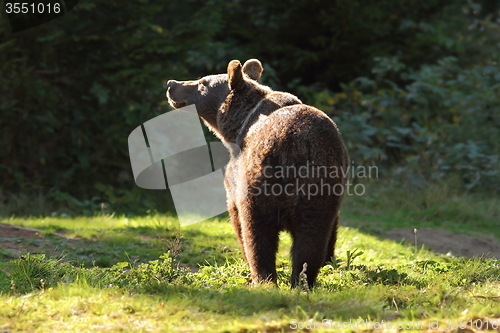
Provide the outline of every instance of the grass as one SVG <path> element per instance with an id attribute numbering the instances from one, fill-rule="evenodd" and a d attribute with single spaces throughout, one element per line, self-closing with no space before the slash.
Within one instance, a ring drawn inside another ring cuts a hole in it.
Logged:
<path id="1" fill-rule="evenodd" d="M 321 269 L 316 288 L 312 290 L 289 290 L 291 263 L 289 257 L 290 236 L 281 233 L 278 257 L 278 287 L 268 285 L 250 286 L 250 272 L 243 260 L 231 227 L 226 219 L 213 219 L 178 230 L 173 217 L 162 215 L 128 218 L 124 216 L 9 218 L 2 222 L 40 229 L 63 249 L 64 255 L 53 257 L 26 253 L 19 258 L 12 258 L 6 252 L 0 266 L 0 332 L 93 332 L 97 331 L 172 332 L 186 331 L 215 332 L 291 332 L 301 328 L 311 331 L 325 332 L 327 327 L 358 331 L 373 328 L 389 328 L 388 324 L 406 327 L 405 331 L 435 328 L 450 331 L 466 324 L 479 325 L 472 318 L 498 318 L 500 327 L 500 260 L 479 258 L 471 259 L 436 254 L 424 248 L 380 238 L 374 231 L 396 227 L 437 227 L 466 232 L 488 232 L 499 238 L 498 222 L 499 210 L 494 198 L 480 198 L 470 195 L 458 196 L 439 188 L 404 196 L 396 190 L 390 192 L 367 187 L 371 195 L 359 198 L 348 198 L 344 203 L 343 219 L 348 219 L 356 227 L 340 227 L 336 250 L 337 260 Z M 55 238 L 62 233 L 66 238 Z M 76 239 L 84 243 L 71 243 Z"/>
<path id="2" fill-rule="evenodd" d="M 68 259 L 73 261 L 76 265 L 108 267 L 117 262 L 141 257 L 145 260 L 157 258 L 169 249 L 169 242 L 176 238 L 175 220 L 168 216 L 154 215 L 129 219 L 125 217 L 104 216 L 98 217 L 70 217 L 16 218 L 12 217 L 4 220 L 2 222 L 30 228 L 40 229 L 45 236 L 51 238 L 47 241 Z M 33 240 L 21 240 L 26 243 L 33 242 Z M 68 238 L 55 237 L 62 234 Z M 39 242 L 47 242 L 44 240 L 35 240 Z"/>

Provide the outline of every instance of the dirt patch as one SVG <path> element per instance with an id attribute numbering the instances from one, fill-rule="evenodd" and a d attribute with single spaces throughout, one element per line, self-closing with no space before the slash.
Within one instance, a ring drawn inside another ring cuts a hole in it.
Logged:
<path id="1" fill-rule="evenodd" d="M 425 245 L 436 252 L 445 254 L 450 253 L 455 256 L 476 257 L 482 256 L 496 258 L 500 259 L 500 243 L 493 238 L 488 236 L 480 237 L 458 234 L 445 230 L 438 230 L 424 228 L 418 229 L 417 236 L 417 246 Z M 62 235 L 52 234 L 49 236 L 44 236 L 40 230 L 16 226 L 8 224 L 0 223 L 0 259 L 2 254 L 10 256 L 9 257 L 16 258 L 24 251 L 35 253 L 42 253 L 56 255 L 63 250 L 54 244 L 63 242 L 73 248 L 87 246 L 85 243 L 75 239 L 67 238 Z M 380 235 L 398 242 L 403 240 L 413 244 L 414 242 L 414 234 L 413 229 L 409 228 L 405 229 L 395 229 L 380 233 Z"/>
<path id="2" fill-rule="evenodd" d="M 454 256 L 471 257 L 483 257 L 500 259 L 500 242 L 490 235 L 476 233 L 475 235 L 458 234 L 451 231 L 442 229 L 417 228 L 417 245 L 419 248 L 423 245 L 437 253 L 444 254 L 450 254 Z M 378 227 L 371 224 L 359 223 L 343 220 L 340 225 L 355 228 L 366 229 L 368 233 L 377 236 L 390 239 L 399 242 L 404 241 L 414 245 L 415 242 L 414 228 L 398 228 L 390 230 L 383 230 L 383 226 Z"/>
<path id="3" fill-rule="evenodd" d="M 57 255 L 63 253 L 62 248 L 54 244 L 61 244 L 61 242 L 72 246 L 76 246 L 80 245 L 77 240 L 67 238 L 61 235 L 53 234 L 49 236 L 44 236 L 41 230 L 11 225 L 10 224 L 0 223 L 0 258 L 4 257 L 18 258 L 23 252 L 51 254 L 52 255 Z"/>
<path id="4" fill-rule="evenodd" d="M 454 233 L 447 230 L 438 230 L 426 228 L 417 229 L 417 246 L 424 245 L 436 252 L 444 254 L 450 253 L 455 256 L 474 257 L 481 257 L 481 256 L 500 259 L 500 243 L 490 236 L 478 237 Z M 414 229 L 410 228 L 406 229 L 394 229 L 386 232 L 382 232 L 383 236 L 396 241 L 404 240 L 413 244 L 415 239 Z"/>
<path id="5" fill-rule="evenodd" d="M 24 238 L 22 237 L 31 238 L 38 238 L 42 237 L 40 233 L 40 230 L 29 228 L 16 226 L 8 224 L 2 223 L 0 223 L 0 238 Z"/>

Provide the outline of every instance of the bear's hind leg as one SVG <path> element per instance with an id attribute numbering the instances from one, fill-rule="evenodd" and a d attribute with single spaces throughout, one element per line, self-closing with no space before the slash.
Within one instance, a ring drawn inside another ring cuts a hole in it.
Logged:
<path id="1" fill-rule="evenodd" d="M 302 231 L 297 233 L 292 233 L 293 241 L 291 255 L 292 253 L 292 267 L 291 286 L 292 288 L 296 287 L 299 282 L 301 272 L 302 272 L 304 263 L 307 263 L 307 267 L 305 273 L 307 277 L 307 282 L 309 287 L 312 287 L 320 269 L 324 264 L 326 253 L 326 248 L 329 238 L 322 233 Z"/>
<path id="2" fill-rule="evenodd" d="M 247 261 L 251 270 L 252 280 L 254 284 L 265 281 L 277 282 L 276 263 L 276 254 L 278 247 L 278 241 L 279 225 L 277 219 L 275 220 L 259 212 L 255 209 L 248 209 L 251 215 L 244 218 L 240 215 L 242 234 Z"/>
<path id="3" fill-rule="evenodd" d="M 292 257 L 292 270 L 291 285 L 293 289 L 299 282 L 304 263 L 307 263 L 306 273 L 308 286 L 312 287 L 318 274 L 319 270 L 324 264 L 327 255 L 333 252 L 333 245 L 331 252 L 328 247 L 332 242 L 333 231 L 335 218 L 337 214 L 335 210 L 323 209 L 329 202 L 328 197 L 317 197 L 310 200 L 304 199 L 299 202 L 300 209 L 295 216 L 296 220 L 292 224 L 290 231 L 292 235 L 293 241 L 291 253 Z"/>
<path id="4" fill-rule="evenodd" d="M 327 264 L 329 262 L 336 259 L 334 257 L 335 244 L 336 242 L 339 223 L 339 214 L 337 214 L 336 218 L 335 218 L 332 230 L 327 247 L 327 253 L 324 261 L 323 266 Z"/>

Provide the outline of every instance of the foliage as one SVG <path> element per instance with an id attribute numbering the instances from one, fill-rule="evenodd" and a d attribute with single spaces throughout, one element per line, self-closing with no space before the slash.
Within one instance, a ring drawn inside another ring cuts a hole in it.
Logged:
<path id="1" fill-rule="evenodd" d="M 44 254 L 32 255 L 28 253 L 19 258 L 6 264 L 2 264 L 3 278 L 0 284 L 0 292 L 5 292 L 9 291 L 22 294 L 31 292 L 37 290 L 56 286 L 59 282 L 68 281 L 67 276 L 74 274 L 74 268 L 70 265 L 59 260 L 50 259 L 46 259 Z M 10 279 L 10 287 L 6 284 Z"/>
<path id="2" fill-rule="evenodd" d="M 125 6 L 122 2 L 93 0 L 79 3 L 71 12 L 51 23 L 15 34 L 10 33 L 7 20 L 0 20 L 1 56 L 0 111 L 2 115 L 0 125 L 0 181 L 4 191 L 61 191 L 82 201 L 92 197 L 106 194 L 106 200 L 117 205 L 140 201 L 142 192 L 135 191 L 128 159 L 127 137 L 131 131 L 145 121 L 167 111 L 164 84 L 168 78 L 188 76 L 188 65 L 184 61 L 192 49 L 205 50 L 215 31 L 220 30 L 221 1 L 177 1 L 158 4 L 145 1 Z M 111 186 L 115 191 L 106 190 Z"/>
<path id="3" fill-rule="evenodd" d="M 47 288 L 52 288 L 62 283 L 70 283 L 74 282 L 93 287 L 103 288 L 116 286 L 122 288 L 145 292 L 157 291 L 160 286 L 170 283 L 185 273 L 182 269 L 174 266 L 173 260 L 167 252 L 158 259 L 135 266 L 127 262 L 120 262 L 109 268 L 91 268 L 75 267 L 59 259 L 46 259 L 44 254 L 32 255 L 28 253 L 17 259 L 0 265 L 0 293 L 24 294 Z"/>
<path id="4" fill-rule="evenodd" d="M 330 111 L 338 120 L 352 154 L 358 162 L 381 160 L 390 167 L 401 167 L 418 177 L 437 180 L 447 173 L 458 173 L 468 188 L 477 189 L 485 184 L 497 190 L 498 141 L 498 46 L 500 38 L 498 4 L 493 0 L 470 1 L 434 0 L 335 1 L 327 3 L 319 0 L 274 2 L 265 1 L 177 0 L 159 3 L 146 0 L 125 6 L 119 1 L 88 0 L 81 2 L 65 16 L 38 27 L 12 35 L 6 19 L 0 21 L 0 198 L 2 202 L 17 202 L 19 193 L 49 195 L 51 202 L 42 212 L 55 205 L 66 206 L 75 214 L 93 214 L 103 202 L 110 211 L 144 212 L 154 208 L 172 209 L 172 198 L 140 189 L 134 184 L 128 158 L 127 139 L 129 133 L 143 122 L 169 110 L 165 98 L 165 84 L 168 79 L 191 79 L 202 75 L 223 72 L 230 59 L 261 58 L 265 67 L 263 82 L 275 88 L 298 94 L 302 100 Z"/>
<path id="5" fill-rule="evenodd" d="M 298 93 L 297 85 L 324 87 L 338 91 L 342 84 L 369 73 L 375 64 L 374 58 L 398 56 L 405 65 L 415 69 L 425 64 L 430 64 L 446 56 L 458 56 L 466 67 L 498 56 L 498 51 L 491 39 L 493 34 L 498 35 L 498 31 L 484 30 L 498 18 L 498 7 L 491 1 L 486 1 L 482 4 L 472 1 L 437 0 L 421 1 L 411 0 L 395 1 L 391 0 L 373 1 L 336 1 L 327 3 L 319 0 L 307 0 L 278 2 L 241 0 L 230 6 L 229 11 L 235 19 L 228 22 L 230 29 L 223 32 L 225 36 L 229 35 L 232 41 L 236 41 L 246 53 L 264 60 L 265 64 L 275 72 L 271 81 L 272 85 Z"/>
<path id="6" fill-rule="evenodd" d="M 336 94 L 325 92 L 316 95 L 316 104 L 330 110 L 341 127 L 352 159 L 358 164 L 377 163 L 382 166 L 398 166 L 395 170 L 396 174 L 403 174 L 417 185 L 439 180 L 454 174 L 458 175 L 466 189 L 480 188 L 500 191 L 500 84 L 500 74 L 494 65 L 476 66 L 470 69 L 461 69 L 456 58 L 448 57 L 433 65 L 424 65 L 418 71 L 405 70 L 405 66 L 393 58 L 378 58 L 374 71 L 379 77 L 375 80 L 363 76 L 343 87 L 344 91 Z M 390 75 L 397 76 L 408 84 L 400 85 L 389 79 Z"/>

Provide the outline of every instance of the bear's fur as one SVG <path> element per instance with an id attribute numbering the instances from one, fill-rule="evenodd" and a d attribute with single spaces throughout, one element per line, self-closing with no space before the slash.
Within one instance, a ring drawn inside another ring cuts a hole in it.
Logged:
<path id="1" fill-rule="evenodd" d="M 348 155 L 336 124 L 320 110 L 304 104 L 295 96 L 287 93 L 274 91 L 258 82 L 263 70 L 260 62 L 254 58 L 243 65 L 235 59 L 229 63 L 227 74 L 206 76 L 198 80 L 179 82 L 172 80 L 168 82 L 167 98 L 174 108 L 195 104 L 199 114 L 210 129 L 224 142 L 238 145 L 241 151 L 236 151 L 229 146 L 231 157 L 226 169 L 225 184 L 229 214 L 244 256 L 250 267 L 254 284 L 264 280 L 277 281 L 275 264 L 279 232 L 285 230 L 291 233 L 293 240 L 291 253 L 293 262 L 291 285 L 295 287 L 305 263 L 308 284 L 312 287 L 321 266 L 333 257 L 336 240 L 342 194 L 339 189 L 343 189 L 347 181 Z M 328 168 L 328 174 L 320 171 L 313 175 L 315 165 Z M 312 193 L 313 188 L 322 189 L 320 193 Z M 337 174 L 331 173 L 333 167 L 337 170 Z M 328 186 L 333 190 L 325 193 Z"/>

